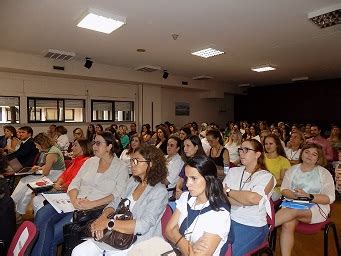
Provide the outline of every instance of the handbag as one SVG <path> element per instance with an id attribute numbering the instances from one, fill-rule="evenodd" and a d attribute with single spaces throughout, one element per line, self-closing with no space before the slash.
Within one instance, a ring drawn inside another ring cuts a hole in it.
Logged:
<path id="1" fill-rule="evenodd" d="M 118 232 L 120 231 L 110 230 L 106 229 L 103 238 L 98 241 L 103 242 L 117 249 L 122 250 L 128 249 L 136 240 L 137 236 L 133 234 L 129 234 Z M 129 208 L 130 206 L 130 200 L 126 198 L 122 199 L 114 213 L 109 215 L 107 219 L 126 220 L 133 220 L 133 215 Z"/>

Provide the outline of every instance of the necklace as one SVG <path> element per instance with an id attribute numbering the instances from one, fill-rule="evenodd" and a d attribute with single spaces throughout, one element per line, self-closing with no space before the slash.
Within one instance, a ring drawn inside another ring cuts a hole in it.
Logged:
<path id="1" fill-rule="evenodd" d="M 243 180 L 244 175 L 246 168 L 247 167 L 245 167 L 242 173 L 242 175 L 240 181 L 239 187 L 239 191 L 243 190 L 244 187 L 246 183 L 250 182 L 253 174 L 255 172 L 252 172 L 248 178 L 244 181 Z"/>

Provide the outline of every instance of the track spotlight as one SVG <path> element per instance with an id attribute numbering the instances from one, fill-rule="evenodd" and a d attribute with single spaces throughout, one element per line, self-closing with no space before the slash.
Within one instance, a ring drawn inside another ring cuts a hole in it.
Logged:
<path id="1" fill-rule="evenodd" d="M 166 71 L 168 70 L 164 70 L 162 78 L 163 77 L 165 79 L 167 79 L 169 75 L 170 74 Z"/>
<path id="2" fill-rule="evenodd" d="M 87 57 L 85 58 L 86 60 L 84 66 L 85 68 L 90 69 L 92 67 L 93 63 L 94 62 L 90 59 L 92 58 Z"/>

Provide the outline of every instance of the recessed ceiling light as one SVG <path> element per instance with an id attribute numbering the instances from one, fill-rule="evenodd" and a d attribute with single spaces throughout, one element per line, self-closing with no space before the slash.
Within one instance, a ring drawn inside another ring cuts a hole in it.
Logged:
<path id="1" fill-rule="evenodd" d="M 115 30 L 126 24 L 126 18 L 124 17 L 117 16 L 112 14 L 97 10 L 91 9 L 89 9 L 86 15 L 76 26 L 80 27 L 100 32 L 104 33 L 109 34 Z"/>
<path id="2" fill-rule="evenodd" d="M 276 70 L 276 69 L 274 66 L 270 65 L 262 65 L 264 66 L 260 66 L 252 68 L 251 69 L 252 71 L 259 72 L 264 72 Z"/>
<path id="3" fill-rule="evenodd" d="M 212 48 L 205 48 L 207 49 L 203 49 L 195 52 L 190 53 L 192 54 L 200 57 L 207 58 L 219 55 L 226 53 L 225 52 Z"/>

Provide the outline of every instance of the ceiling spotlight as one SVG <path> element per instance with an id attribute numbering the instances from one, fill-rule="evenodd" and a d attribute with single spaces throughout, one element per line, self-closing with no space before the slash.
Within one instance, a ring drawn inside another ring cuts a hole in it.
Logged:
<path id="1" fill-rule="evenodd" d="M 163 79 L 167 79 L 169 75 L 169 74 L 166 69 L 165 71 L 164 69 L 163 76 L 162 75 Z"/>
<path id="2" fill-rule="evenodd" d="M 93 63 L 94 62 L 90 59 L 92 58 L 87 57 L 85 58 L 86 60 L 84 66 L 85 68 L 90 69 L 92 67 Z"/>

